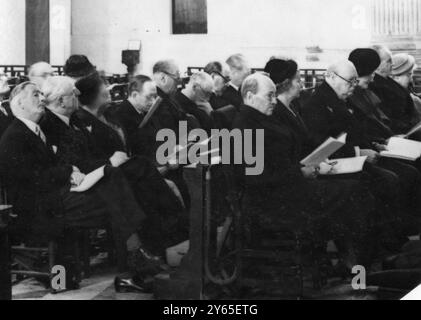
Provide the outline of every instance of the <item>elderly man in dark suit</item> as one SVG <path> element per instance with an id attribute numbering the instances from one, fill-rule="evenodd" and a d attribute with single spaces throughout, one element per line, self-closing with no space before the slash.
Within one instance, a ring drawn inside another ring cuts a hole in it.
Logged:
<path id="1" fill-rule="evenodd" d="M 212 61 L 205 66 L 204 71 L 211 76 L 214 83 L 214 92 L 210 99 L 211 106 L 215 111 L 226 106 L 230 105 L 230 102 L 222 98 L 223 93 L 230 81 L 229 74 L 229 70 L 228 65 L 222 63 L 218 61 Z"/>
<path id="2" fill-rule="evenodd" d="M 391 78 L 392 72 L 395 72 L 395 75 L 399 75 L 411 71 L 414 67 L 414 61 L 404 64 L 406 65 L 398 66 L 397 70 L 393 71 L 393 66 L 392 55 L 389 50 L 381 46 L 375 46 L 374 48 L 377 52 L 381 60 L 381 64 L 377 70 L 373 81 L 370 85 L 370 89 L 379 97 L 382 103 L 382 111 L 388 116 L 391 121 L 391 127 L 395 134 L 406 134 L 413 126 L 417 124 L 417 115 L 413 100 L 410 95 L 409 91 L 404 88 Z"/>
<path id="3" fill-rule="evenodd" d="M 352 95 L 358 83 L 358 74 L 354 65 L 349 61 L 344 60 L 336 63 L 329 67 L 325 81 L 315 92 L 306 104 L 302 111 L 303 118 L 313 137 L 320 144 L 328 138 L 337 136 L 344 132 L 348 133 L 347 143 L 334 157 L 353 157 L 357 154 L 368 157 L 364 172 L 369 174 L 370 191 L 386 204 L 389 212 L 393 218 L 400 219 L 403 213 L 404 201 L 407 197 L 406 190 L 415 190 L 418 183 L 417 174 L 412 167 L 392 160 L 387 160 L 380 157 L 378 152 L 365 134 L 361 122 L 356 119 L 354 112 L 347 103 L 347 99 Z M 415 229 L 407 232 L 420 232 Z"/>
<path id="4" fill-rule="evenodd" d="M 173 181 L 164 178 L 157 169 L 154 161 L 136 152 L 135 146 L 136 138 L 131 135 L 131 127 L 126 127 L 125 118 L 112 113 L 108 114 L 107 110 L 102 107 L 107 103 L 106 86 L 98 76 L 92 76 L 79 80 L 76 84 L 79 94 L 78 98 L 82 107 L 72 115 L 72 120 L 85 134 L 90 142 L 94 159 L 110 160 L 117 154 L 117 161 L 121 156 L 122 162 L 118 166 L 123 172 L 130 184 L 138 201 L 148 216 L 148 226 L 152 223 L 157 227 L 148 228 L 148 242 L 153 248 L 162 252 L 170 246 L 185 240 L 187 236 L 188 223 L 183 223 L 185 216 L 185 200 L 184 195 Z M 127 147 L 132 148 L 129 156 Z M 166 235 L 157 240 L 161 233 Z M 132 113 L 130 107 L 127 112 Z M 163 227 L 165 231 L 159 232 Z M 152 92 L 152 98 L 156 95 Z M 137 121 L 137 117 L 131 119 Z"/>
<path id="5" fill-rule="evenodd" d="M 229 75 L 230 81 L 223 92 L 221 98 L 226 101 L 228 101 L 228 104 L 234 106 L 238 109 L 243 103 L 243 99 L 241 94 L 241 90 L 242 84 L 246 77 L 250 75 L 251 71 L 247 61 L 242 54 L 234 54 L 227 59 L 226 63 L 230 68 Z"/>
<path id="6" fill-rule="evenodd" d="M 294 230 L 306 230 L 312 233 L 320 241 L 341 238 L 347 245 L 351 245 L 362 255 L 358 255 L 359 262 L 367 262 L 363 257 L 362 246 L 367 224 L 368 214 L 372 209 L 372 198 L 358 181 L 325 181 L 317 179 L 317 167 L 301 167 L 300 163 L 301 157 L 299 143 L 295 135 L 288 126 L 276 121 L 271 117 L 276 104 L 276 88 L 273 82 L 266 76 L 256 73 L 245 80 L 242 89 L 245 104 L 240 109 L 239 113 L 234 121 L 234 127 L 243 130 L 253 130 L 254 134 L 260 129 L 264 130 L 264 150 L 264 172 L 257 176 L 247 176 L 242 169 L 239 177 L 244 182 L 245 192 L 245 207 L 250 215 L 248 218 L 262 226 L 273 230 L 278 225 L 284 225 L 286 221 L 290 221 Z M 353 264 L 357 261 L 348 260 Z"/>
<path id="7" fill-rule="evenodd" d="M 78 186 L 84 181 L 85 175 L 76 167 L 69 164 L 61 165 L 55 153 L 55 149 L 50 143 L 38 124 L 45 112 L 45 98 L 34 83 L 26 82 L 16 87 L 11 96 L 11 107 L 14 114 L 17 118 L 7 130 L 0 141 L 0 173 L 8 191 L 15 211 L 19 217 L 21 231 L 25 234 L 35 234 L 39 236 L 61 236 L 64 230 L 69 228 L 92 227 L 97 227 L 107 223 L 111 224 L 116 244 L 116 249 L 120 252 L 119 257 L 124 257 L 124 249 L 128 250 L 132 268 L 138 271 L 145 267 L 159 267 L 160 259 L 150 254 L 144 249 L 138 233 L 145 218 L 145 214 L 138 205 L 132 192 L 123 175 L 119 171 L 107 166 L 104 170 L 105 175 L 99 182 L 87 191 L 80 193 L 70 191 L 71 187 Z M 122 260 L 119 266 L 123 267 Z"/>

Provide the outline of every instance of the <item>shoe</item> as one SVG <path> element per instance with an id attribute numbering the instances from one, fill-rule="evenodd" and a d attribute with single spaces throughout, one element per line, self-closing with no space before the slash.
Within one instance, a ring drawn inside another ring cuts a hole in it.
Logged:
<path id="1" fill-rule="evenodd" d="M 153 255 L 143 248 L 140 248 L 130 253 L 128 261 L 129 266 L 136 273 L 134 274 L 143 275 L 147 274 L 154 275 L 166 270 L 165 265 L 160 257 Z"/>
<path id="2" fill-rule="evenodd" d="M 153 292 L 153 281 L 149 281 L 149 282 L 143 280 L 137 279 L 125 279 L 118 277 L 116 277 L 114 283 L 115 291 L 118 293 L 148 293 L 148 294 Z"/>

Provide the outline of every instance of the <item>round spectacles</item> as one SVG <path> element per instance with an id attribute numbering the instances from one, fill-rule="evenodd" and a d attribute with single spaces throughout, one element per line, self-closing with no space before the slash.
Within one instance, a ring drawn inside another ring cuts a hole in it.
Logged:
<path id="1" fill-rule="evenodd" d="M 335 72 L 333 72 L 336 76 L 340 78 L 352 86 L 357 86 L 359 83 L 359 79 L 355 78 L 349 79 L 347 79 L 341 76 Z"/>

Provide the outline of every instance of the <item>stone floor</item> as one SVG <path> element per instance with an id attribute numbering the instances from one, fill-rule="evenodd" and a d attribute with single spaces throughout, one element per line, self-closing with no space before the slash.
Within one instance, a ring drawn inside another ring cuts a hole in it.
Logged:
<path id="1" fill-rule="evenodd" d="M 104 271 L 94 275 L 88 279 L 83 280 L 79 290 L 69 291 L 57 294 L 51 294 L 49 290 L 41 283 L 34 279 L 27 279 L 20 283 L 13 286 L 13 300 L 151 300 L 154 296 L 145 294 L 121 293 L 115 293 L 113 282 L 116 273 L 112 271 Z"/>

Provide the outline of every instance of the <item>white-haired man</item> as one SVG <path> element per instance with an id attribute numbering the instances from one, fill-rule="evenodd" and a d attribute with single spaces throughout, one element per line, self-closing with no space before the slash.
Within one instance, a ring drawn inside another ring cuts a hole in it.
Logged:
<path id="1" fill-rule="evenodd" d="M 34 64 L 29 68 L 28 76 L 30 81 L 36 84 L 41 90 L 43 86 L 43 85 L 48 78 L 54 75 L 54 71 L 52 67 L 49 63 L 45 62 L 38 62 Z"/>
<path id="2" fill-rule="evenodd" d="M 197 122 L 197 126 L 209 132 L 214 128 L 214 122 L 212 116 L 213 111 L 209 101 L 213 93 L 214 87 L 212 77 L 208 74 L 204 72 L 199 72 L 192 75 L 189 82 L 184 89 L 176 93 L 174 97 L 175 100 L 185 113 L 193 116 Z"/>
<path id="3" fill-rule="evenodd" d="M 121 268 L 125 266 L 125 250 L 129 252 L 133 262 L 133 268 L 142 265 L 159 265 L 160 260 L 145 251 L 137 233 L 145 218 L 145 214 L 139 206 L 129 185 L 120 171 L 107 166 L 104 170 L 104 177 L 94 186 L 85 192 L 79 193 L 70 191 L 72 186 L 80 186 L 86 176 L 76 167 L 69 164 L 60 164 L 54 148 L 40 127 L 39 122 L 45 113 L 46 99 L 34 83 L 27 82 L 16 86 L 11 95 L 11 108 L 16 118 L 6 131 L 0 141 L 0 175 L 9 193 L 15 211 L 19 217 L 19 225 L 27 235 L 55 237 L 62 236 L 63 232 L 70 228 L 90 227 L 101 226 L 105 223 L 109 223 L 112 227 Z"/>

